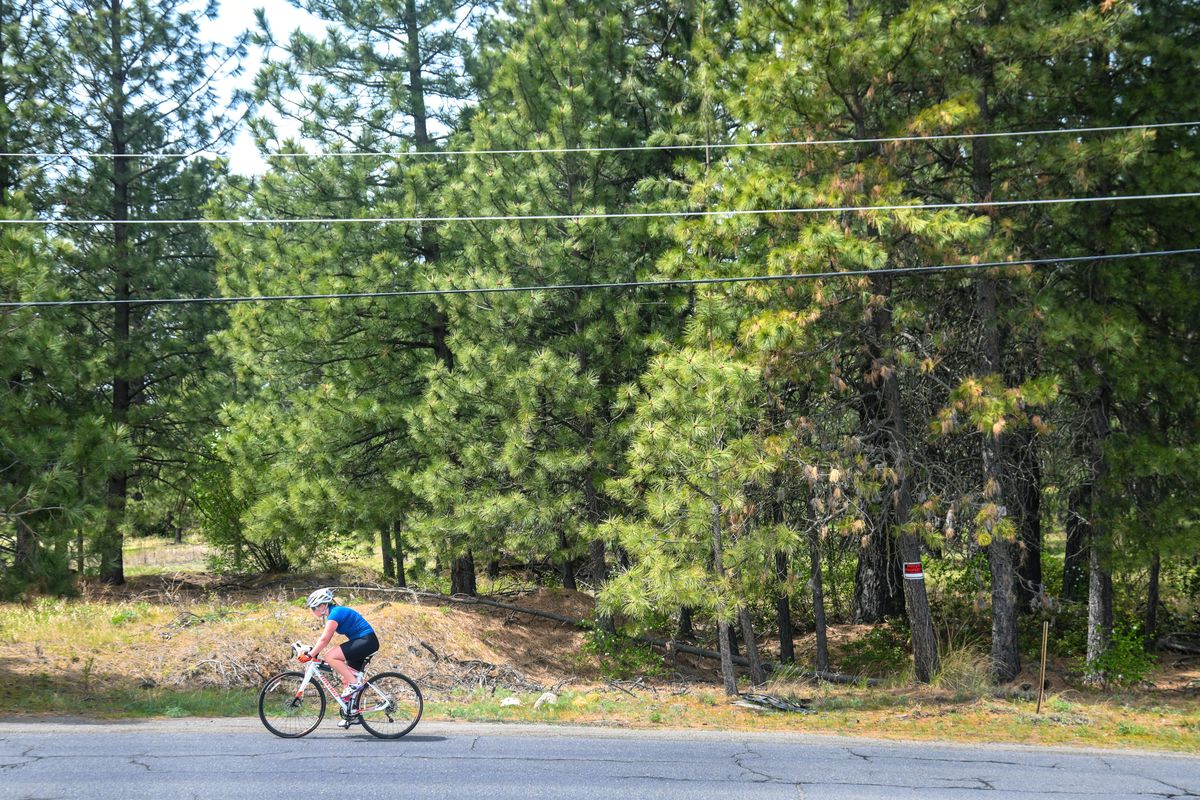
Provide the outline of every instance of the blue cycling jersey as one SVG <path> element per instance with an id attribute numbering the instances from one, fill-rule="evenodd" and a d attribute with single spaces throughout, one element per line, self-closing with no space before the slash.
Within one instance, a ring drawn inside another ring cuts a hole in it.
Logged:
<path id="1" fill-rule="evenodd" d="M 364 637 L 374 633 L 372 626 L 367 622 L 363 616 L 353 609 L 343 606 L 334 606 L 329 609 L 328 619 L 337 623 L 336 632 L 352 640 Z"/>

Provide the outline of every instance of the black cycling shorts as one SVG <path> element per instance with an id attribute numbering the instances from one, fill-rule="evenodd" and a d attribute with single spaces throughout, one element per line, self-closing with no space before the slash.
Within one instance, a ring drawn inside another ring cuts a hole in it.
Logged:
<path id="1" fill-rule="evenodd" d="M 361 671 L 366 657 L 371 655 L 379 650 L 380 644 L 375 633 L 371 633 L 366 636 L 347 641 L 340 645 L 344 657 L 348 665 L 357 671 Z"/>

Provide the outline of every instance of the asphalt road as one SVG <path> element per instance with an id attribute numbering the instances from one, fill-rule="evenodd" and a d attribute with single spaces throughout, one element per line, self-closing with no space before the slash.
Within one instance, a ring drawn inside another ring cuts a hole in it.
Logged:
<path id="1" fill-rule="evenodd" d="M 615 800 L 775 798 L 1016 798 L 1200 798 L 1200 758 L 1179 755 L 987 745 L 971 746 L 793 735 L 619 730 L 567 727 L 424 723 L 405 739 L 383 742 L 358 731 L 342 732 L 329 721 L 306 739 L 291 741 L 270 736 L 255 720 L 178 720 L 109 724 L 0 720 L 0 800 L 32 800 L 108 798 L 170 800 L 236 798 L 263 800 L 336 797 L 352 800 L 383 798 L 554 800 L 609 797 Z"/>

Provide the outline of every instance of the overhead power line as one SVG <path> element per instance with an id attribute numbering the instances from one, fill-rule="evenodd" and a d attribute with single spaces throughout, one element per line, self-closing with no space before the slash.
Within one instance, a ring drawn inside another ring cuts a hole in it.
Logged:
<path id="1" fill-rule="evenodd" d="M 1175 122 L 1027 130 L 999 132 L 957 133 L 857 138 L 735 142 L 613 146 L 510 149 L 367 151 L 338 151 L 315 153 L 298 152 L 262 153 L 262 158 L 269 159 L 454 157 L 461 156 L 530 155 L 550 155 L 652 151 L 683 151 L 853 145 L 861 144 L 911 143 L 959 140 L 1035 137 L 1053 135 L 1078 135 L 1094 133 L 1190 127 L 1200 127 L 1200 121 Z M 184 160 L 229 157 L 229 153 L 199 151 L 191 153 L 149 153 L 118 154 L 99 152 L 2 152 L 0 157 L 35 159 L 85 158 L 100 159 Z"/>
<path id="2" fill-rule="evenodd" d="M 1068 265 L 1089 262 L 1109 262 L 1129 259 L 1200 254 L 1200 247 L 1182 249 L 1030 259 L 1015 261 L 969 262 L 965 263 L 888 268 L 782 274 L 596 283 L 484 287 L 419 289 L 410 290 L 279 295 L 148 298 L 120 300 L 112 299 L 97 299 L 0 302 L 0 309 L 85 306 L 210 304 L 230 304 L 264 302 L 367 299 L 464 295 L 481 295 L 549 291 L 572 291 L 613 290 L 806 280 L 888 275 L 898 276 L 1030 266 Z"/>
<path id="3" fill-rule="evenodd" d="M 560 214 L 445 216 L 246 218 L 204 219 L 191 218 L 175 219 L 140 219 L 120 220 L 119 224 L 152 226 L 181 225 L 338 224 L 418 224 L 472 222 L 582 221 L 589 220 L 655 218 L 697 218 L 832 213 L 917 211 L 975 208 L 986 208 L 1180 199 L 1200 197 L 1200 191 L 1152 194 L 954 202 L 940 203 L 797 207 L 787 208 L 678 211 L 610 212 Z M 75 220 L 26 218 L 22 219 L 0 219 L 0 225 L 37 225 L 100 226 L 118 224 L 115 220 L 96 218 Z"/>

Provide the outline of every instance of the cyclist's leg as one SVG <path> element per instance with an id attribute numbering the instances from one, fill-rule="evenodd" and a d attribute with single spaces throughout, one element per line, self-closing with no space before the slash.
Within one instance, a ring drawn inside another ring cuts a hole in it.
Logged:
<path id="1" fill-rule="evenodd" d="M 337 673 L 341 677 L 343 684 L 349 685 L 355 681 L 356 675 L 355 670 L 347 664 L 346 658 L 340 646 L 336 645 L 325 650 L 322 656 Z"/>

